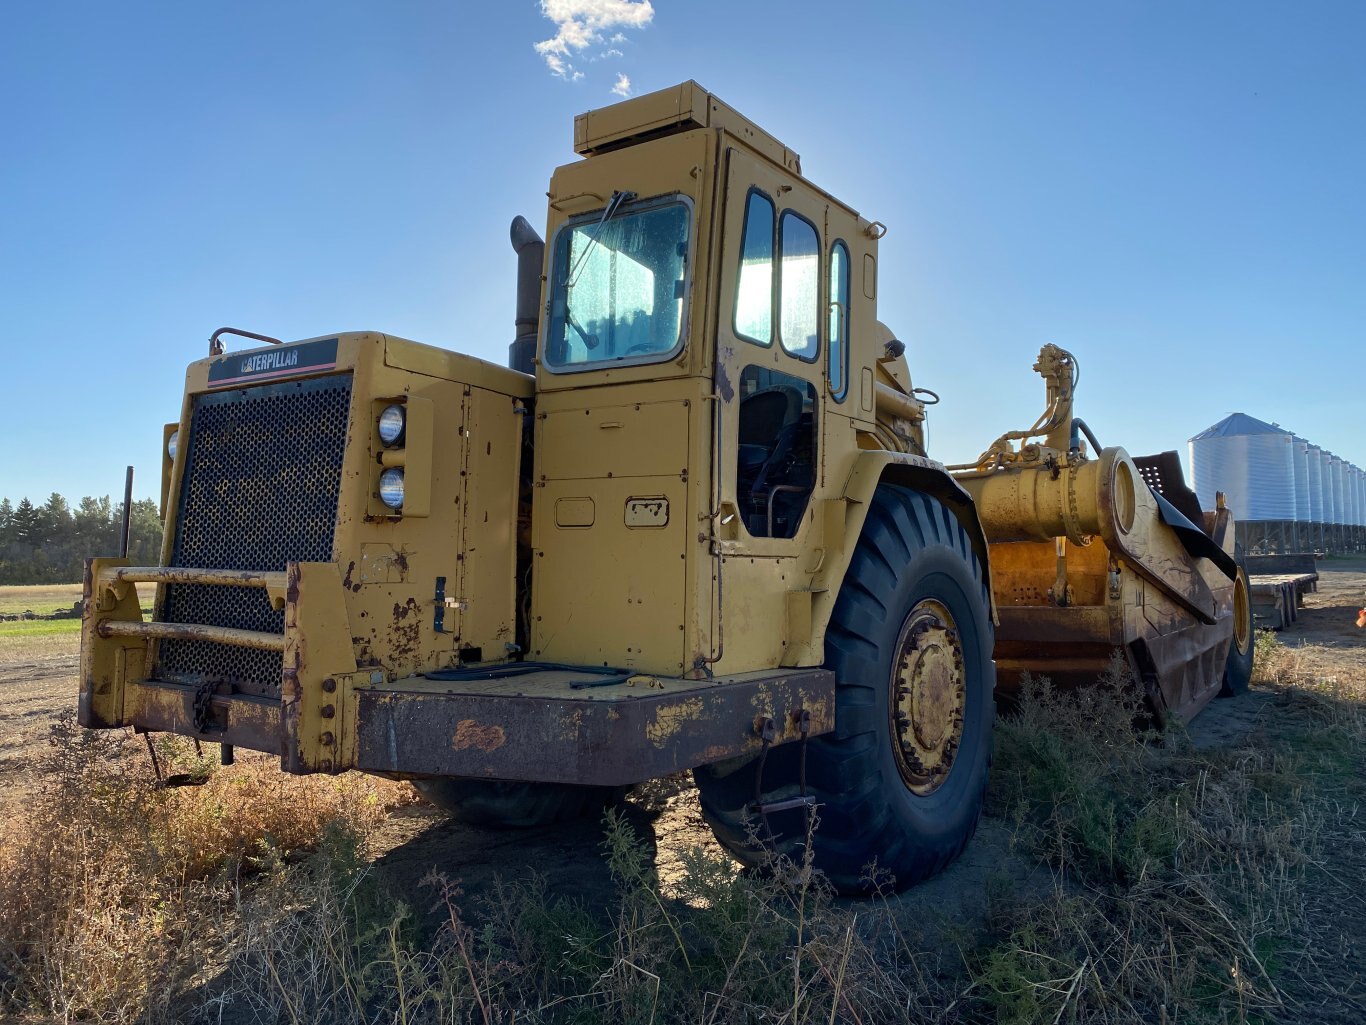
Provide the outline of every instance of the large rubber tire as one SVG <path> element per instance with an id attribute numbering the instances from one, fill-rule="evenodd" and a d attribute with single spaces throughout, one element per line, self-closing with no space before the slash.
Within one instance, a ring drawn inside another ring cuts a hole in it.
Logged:
<path id="1" fill-rule="evenodd" d="M 1236 558 L 1238 569 L 1233 607 L 1234 627 L 1234 637 L 1229 649 L 1219 693 L 1219 697 L 1233 697 L 1244 693 L 1248 690 L 1252 674 L 1255 651 L 1255 624 L 1253 615 L 1249 580 L 1242 548 L 1238 546 Z"/>
<path id="2" fill-rule="evenodd" d="M 577 786 L 564 784 L 496 781 L 455 778 L 439 778 L 413 781 L 413 785 L 423 797 L 458 821 L 474 825 L 513 829 L 534 828 L 599 813 L 622 796 L 624 788 Z"/>
<path id="3" fill-rule="evenodd" d="M 908 489 L 884 484 L 877 491 L 826 632 L 826 666 L 836 674 L 836 731 L 808 741 L 806 791 L 817 800 L 819 825 L 813 836 L 813 863 L 842 894 L 863 894 L 873 887 L 867 868 L 876 863 L 880 885 L 903 889 L 939 872 L 962 852 L 978 823 L 990 764 L 995 670 L 992 655 L 994 634 L 984 574 L 963 528 L 943 503 Z M 894 671 L 904 673 L 903 644 L 928 602 L 954 621 L 961 658 L 961 733 L 946 775 L 927 793 L 914 791 L 903 777 L 895 709 Z M 721 843 L 745 865 L 760 866 L 767 860 L 762 846 L 754 843 L 757 760 L 703 767 L 695 771 L 703 813 Z M 800 743 L 773 748 L 762 766 L 762 800 L 765 804 L 799 795 Z M 806 812 L 800 808 L 769 813 L 757 835 L 787 857 L 799 862 L 806 836 Z"/>

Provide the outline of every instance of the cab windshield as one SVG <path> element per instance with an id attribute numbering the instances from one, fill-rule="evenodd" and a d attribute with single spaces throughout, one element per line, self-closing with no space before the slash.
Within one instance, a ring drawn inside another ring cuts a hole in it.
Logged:
<path id="1" fill-rule="evenodd" d="M 570 222 L 555 235 L 545 361 L 552 370 L 573 370 L 611 363 L 651 362 L 675 351 L 680 343 L 685 291 L 690 219 L 688 204 L 676 200 L 626 204 Z"/>

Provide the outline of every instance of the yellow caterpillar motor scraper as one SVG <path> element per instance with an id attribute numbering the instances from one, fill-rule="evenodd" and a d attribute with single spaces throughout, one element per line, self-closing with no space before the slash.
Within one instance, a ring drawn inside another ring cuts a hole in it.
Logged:
<path id="1" fill-rule="evenodd" d="M 362 771 L 413 781 L 427 797 L 469 821 L 538 825 L 598 807 L 625 785 L 691 768 L 718 839 L 746 863 L 761 858 L 751 836 L 790 854 L 804 841 L 810 807 L 821 806 L 814 861 L 843 892 L 859 892 L 872 860 L 906 886 L 946 865 L 973 833 L 987 780 L 997 666 L 1006 684 L 1026 670 L 1083 681 L 1122 651 L 1157 713 L 1190 716 L 1221 687 L 1245 684 L 1251 619 L 1227 510 L 1200 511 L 1169 456 L 1144 461 L 1082 441 L 1071 407 L 1075 360 L 1050 346 L 1040 358 L 1049 408 L 1032 431 L 1004 437 L 972 465 L 951 472 L 924 451 L 925 392 L 914 388 L 903 347 L 878 320 L 878 241 L 886 230 L 802 177 L 798 154 L 692 82 L 577 117 L 574 160 L 551 177 L 544 244 L 524 218 L 512 223 L 518 262 L 517 334 L 507 367 L 377 332 L 348 332 L 226 353 L 217 331 L 208 356 L 189 365 L 179 418 L 164 428 L 164 547 L 158 567 L 99 557 L 88 562 L 79 721 L 90 728 L 137 727 L 278 754 L 288 773 Z M 143 619 L 134 584 L 156 583 L 155 615 Z"/>

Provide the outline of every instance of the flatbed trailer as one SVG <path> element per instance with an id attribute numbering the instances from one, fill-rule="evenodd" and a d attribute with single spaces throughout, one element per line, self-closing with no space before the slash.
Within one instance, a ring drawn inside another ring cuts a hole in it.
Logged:
<path id="1" fill-rule="evenodd" d="M 1298 618 L 1298 610 L 1304 605 L 1305 595 L 1317 591 L 1318 574 L 1314 557 L 1307 555 L 1254 555 L 1246 558 L 1255 625 L 1260 629 L 1282 630 Z"/>

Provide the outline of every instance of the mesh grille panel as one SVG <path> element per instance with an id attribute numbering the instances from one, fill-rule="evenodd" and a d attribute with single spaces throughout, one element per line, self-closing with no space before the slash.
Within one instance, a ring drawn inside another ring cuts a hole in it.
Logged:
<path id="1" fill-rule="evenodd" d="M 343 375 L 198 395 L 194 400 L 171 561 L 171 566 L 281 572 L 289 561 L 331 561 L 341 472 L 347 433 L 351 377 Z M 278 696 L 282 662 L 281 654 L 198 641 L 166 640 L 159 645 L 158 677 L 193 682 L 209 679 L 231 682 L 238 692 Z M 283 632 L 283 612 L 272 610 L 265 589 L 168 584 L 162 614 L 165 622 L 194 623 L 278 633 Z"/>

